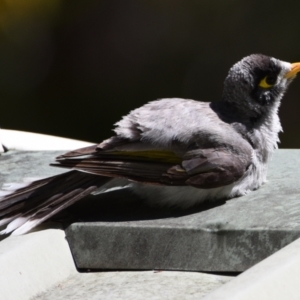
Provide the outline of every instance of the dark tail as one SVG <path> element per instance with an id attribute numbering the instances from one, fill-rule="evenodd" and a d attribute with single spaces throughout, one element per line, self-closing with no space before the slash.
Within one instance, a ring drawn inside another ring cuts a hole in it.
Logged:
<path id="1" fill-rule="evenodd" d="M 4 195 L 0 197 L 0 225 L 4 225 L 8 224 L 6 228 L 0 234 L 7 234 L 12 232 L 17 235 L 26 233 L 33 228 L 72 204 L 89 194 L 109 180 L 110 178 L 85 173 L 73 170 L 69 172 L 35 181 L 25 186 L 9 192 L 4 191 Z"/>

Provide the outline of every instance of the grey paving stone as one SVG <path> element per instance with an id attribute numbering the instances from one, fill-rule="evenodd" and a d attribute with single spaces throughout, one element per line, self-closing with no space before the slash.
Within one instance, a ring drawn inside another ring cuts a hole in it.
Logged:
<path id="1" fill-rule="evenodd" d="M 55 175 L 67 171 L 61 168 L 49 167 L 50 162 L 54 162 L 55 157 L 65 152 L 66 151 L 9 151 L 9 152 L 1 154 L 0 159 L 0 188 L 3 183 L 16 182 L 21 182 L 24 177 L 43 177 Z"/>
<path id="2" fill-rule="evenodd" d="M 257 191 L 251 193 L 247 196 L 230 200 L 222 205 L 207 209 L 179 216 L 168 215 L 164 218 L 155 218 L 155 214 L 147 220 L 144 215 L 139 221 L 124 220 L 111 222 L 87 222 L 75 223 L 68 227 L 66 232 L 70 247 L 78 268 L 101 269 L 148 269 L 187 270 L 225 272 L 242 272 L 257 263 L 296 239 L 300 236 L 300 150 L 278 150 L 274 156 L 269 173 L 269 182 Z M 98 210 L 99 220 L 104 211 Z"/>
<path id="3" fill-rule="evenodd" d="M 143 272 L 110 272 L 88 273 L 79 273 L 56 285 L 54 287 L 35 297 L 31 300 L 41 300 L 54 299 L 59 300 L 66 299 L 75 300 L 87 299 L 92 300 L 105 299 L 109 300 L 113 299 L 124 300 L 130 299 L 137 300 L 149 299 L 154 300 L 166 299 L 179 300 L 185 299 L 190 300 L 195 299 L 199 299 L 232 279 L 232 277 L 197 273 L 183 272 L 156 272 L 149 271 Z"/>
<path id="4" fill-rule="evenodd" d="M 51 224 L 51 226 L 43 226 L 44 230 L 34 232 L 21 236 L 11 236 L 0 242 L 0 300 L 27 300 L 61 282 L 66 280 L 70 276 L 77 274 L 68 244 L 65 239 L 65 235 L 64 231 L 58 228 L 57 224 Z M 55 225 L 56 229 L 53 228 Z"/>
<path id="5" fill-rule="evenodd" d="M 99 269 L 157 269 L 180 270 L 215 271 L 243 271 L 260 261 L 300 236 L 300 187 L 299 183 L 300 167 L 300 150 L 278 150 L 274 156 L 268 177 L 269 182 L 258 190 L 244 197 L 233 199 L 214 207 L 206 206 L 185 212 L 163 211 L 143 206 L 142 202 L 127 193 L 118 192 L 98 197 L 91 197 L 74 206 L 71 210 L 79 219 L 87 222 L 73 223 L 66 231 L 69 243 L 78 268 Z M 0 179 L 0 184 L 4 182 L 19 181 L 23 177 L 41 177 L 55 174 L 66 170 L 55 168 L 49 168 L 48 163 L 61 152 L 15 152 L 11 151 L 1 156 Z"/>

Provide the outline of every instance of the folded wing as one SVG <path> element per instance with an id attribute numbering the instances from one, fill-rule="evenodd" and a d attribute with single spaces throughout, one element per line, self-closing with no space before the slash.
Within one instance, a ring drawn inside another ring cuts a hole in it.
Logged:
<path id="1" fill-rule="evenodd" d="M 154 150 L 142 151 L 107 151 L 97 150 L 94 146 L 88 156 L 86 150 L 80 152 L 65 155 L 58 157 L 57 162 L 53 165 L 62 167 L 71 168 L 93 174 L 110 177 L 123 177 L 134 181 L 152 184 L 175 185 L 190 185 L 199 188 L 214 188 L 230 184 L 241 178 L 245 173 L 251 162 L 251 152 L 233 152 L 229 149 L 216 149 L 212 148 L 204 149 L 197 149 L 186 152 L 182 157 L 171 151 Z"/>

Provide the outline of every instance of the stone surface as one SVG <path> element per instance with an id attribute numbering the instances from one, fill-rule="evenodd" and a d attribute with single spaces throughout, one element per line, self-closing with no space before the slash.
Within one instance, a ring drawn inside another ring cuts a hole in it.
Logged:
<path id="1" fill-rule="evenodd" d="M 63 230 L 52 229 L 58 225 L 52 223 L 48 223 L 37 228 L 37 232 L 33 232 L 22 236 L 11 236 L 0 242 L 0 299 L 25 299 L 136 299 L 184 299 L 198 299 L 232 279 L 233 277 L 196 273 L 162 272 L 117 272 L 77 273 Z M 53 175 L 65 171 L 64 169 L 52 168 L 48 166 L 60 152 L 20 152 L 10 151 L 0 156 L 0 183 L 9 182 L 20 182 L 23 177 L 41 177 Z M 114 216 L 111 208 L 106 207 L 106 212 L 110 209 L 109 219 Z M 129 217 L 128 212 L 125 217 Z"/>
<path id="2" fill-rule="evenodd" d="M 65 280 L 72 275 L 76 275 L 76 271 L 69 247 L 65 239 L 65 234 L 62 229 L 44 228 L 44 230 L 27 234 L 22 236 L 11 236 L 0 242 L 0 298 L 4 300 L 29 299 L 38 294 Z"/>
<path id="3" fill-rule="evenodd" d="M 67 299 L 78 300 L 87 299 L 92 300 L 105 299 L 110 300 L 114 299 L 123 300 L 142 300 L 146 299 L 151 300 L 167 299 L 178 300 L 187 299 L 185 300 L 199 299 L 232 279 L 232 277 L 188 272 L 166 272 L 141 271 L 137 272 L 109 272 L 87 273 L 80 273 L 70 277 L 66 280 L 56 285 L 52 288 L 30 300 L 45 300 L 49 299 L 63 300 Z"/>
<path id="4" fill-rule="evenodd" d="M 155 218 L 155 214 L 147 219 L 143 214 L 142 220 L 136 221 L 138 217 L 125 219 L 115 217 L 113 222 L 109 222 L 103 211 L 98 210 L 99 221 L 104 218 L 106 222 L 98 222 L 74 223 L 66 231 L 73 255 L 78 268 L 115 269 L 152 269 L 185 270 L 228 272 L 244 271 L 296 239 L 300 236 L 300 150 L 278 150 L 275 155 L 271 164 L 268 178 L 269 182 L 258 190 L 246 196 L 230 200 L 224 204 L 211 208 L 199 209 L 195 212 L 179 216 L 168 215 L 164 218 Z"/>
<path id="5" fill-rule="evenodd" d="M 35 133 L 29 132 L 12 130 L 0 128 L 0 144 L 5 146 L 6 149 L 12 150 L 16 150 L 29 151 L 27 150 L 38 151 L 59 150 L 66 151 L 91 145 L 91 143 L 87 142 L 81 141 L 60 137 L 49 135 Z M 2 152 L 2 147 L 0 147 L 0 151 Z"/>
<path id="6" fill-rule="evenodd" d="M 23 178 L 30 177 L 28 178 L 34 177 L 33 178 L 50 176 L 58 174 L 67 171 L 64 169 L 53 167 L 49 167 L 49 164 L 54 162 L 54 158 L 59 155 L 66 151 L 10 151 L 6 153 L 0 155 L 0 188 L 3 183 L 16 182 L 21 182 Z"/>
<path id="7" fill-rule="evenodd" d="M 67 237 L 78 268 L 95 269 L 158 269 L 181 270 L 220 271 L 243 271 L 291 242 L 300 236 L 300 188 L 299 184 L 300 166 L 300 150 L 278 150 L 275 155 L 270 167 L 269 182 L 258 190 L 244 197 L 233 199 L 215 206 L 203 206 L 186 212 L 162 211 L 152 208 L 145 207 L 139 200 L 124 192 L 116 192 L 111 195 L 102 195 L 98 197 L 91 197 L 74 206 L 73 210 L 80 220 L 90 222 L 74 223 L 67 230 Z M 0 175 L 0 184 L 4 182 L 20 181 L 22 177 L 43 177 L 66 171 L 62 169 L 48 167 L 49 161 L 62 152 L 16 152 L 10 151 L 0 157 L 1 162 Z"/>
<path id="8" fill-rule="evenodd" d="M 202 299 L 209 300 L 251 300 L 255 299 L 272 300 L 281 300 L 285 299 L 290 300 L 299 300 L 300 288 L 299 282 L 300 274 L 300 238 L 253 267 L 238 276 L 233 280 L 225 284 L 207 295 Z"/>

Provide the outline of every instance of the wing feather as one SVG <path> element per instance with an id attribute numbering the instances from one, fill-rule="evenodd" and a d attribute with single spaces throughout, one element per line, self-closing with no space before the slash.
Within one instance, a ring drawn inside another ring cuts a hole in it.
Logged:
<path id="1" fill-rule="evenodd" d="M 212 188 L 227 185 L 241 178 L 251 162 L 251 154 L 232 153 L 229 149 L 208 149 L 195 149 L 188 152 L 182 157 L 170 151 L 153 150 L 143 151 L 100 151 L 87 157 L 79 158 L 59 157 L 55 166 L 70 168 L 98 175 L 112 177 L 124 177 L 135 181 L 154 184 L 177 185 L 191 185 L 200 188 Z"/>

